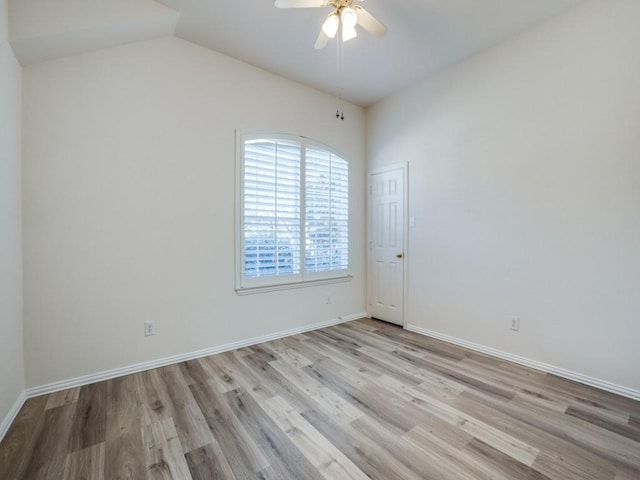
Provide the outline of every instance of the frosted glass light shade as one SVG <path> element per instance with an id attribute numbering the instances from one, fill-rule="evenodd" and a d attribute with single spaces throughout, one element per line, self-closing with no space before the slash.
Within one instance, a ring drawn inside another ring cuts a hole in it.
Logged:
<path id="1" fill-rule="evenodd" d="M 341 12 L 341 19 L 343 24 L 345 28 L 351 29 L 355 27 L 357 23 L 358 19 L 356 12 L 350 7 L 344 7 Z"/>
<path id="2" fill-rule="evenodd" d="M 347 25 L 343 23 L 342 35 L 342 39 L 344 43 L 345 42 L 352 39 L 357 37 L 357 33 L 355 28 L 353 27 L 347 27 Z"/>
<path id="3" fill-rule="evenodd" d="M 338 15 L 334 12 L 329 15 L 326 20 L 322 26 L 323 32 L 330 38 L 334 38 L 337 32 L 339 24 L 339 19 Z"/>

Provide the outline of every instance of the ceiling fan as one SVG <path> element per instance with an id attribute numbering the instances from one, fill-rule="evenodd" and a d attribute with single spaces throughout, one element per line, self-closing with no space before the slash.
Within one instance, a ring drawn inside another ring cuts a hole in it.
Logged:
<path id="1" fill-rule="evenodd" d="M 275 0 L 275 6 L 279 8 L 313 8 L 330 6 L 334 9 L 329 15 L 323 24 L 319 35 L 315 44 L 315 49 L 322 49 L 328 44 L 329 40 L 335 37 L 341 24 L 342 26 L 342 37 L 343 43 L 356 37 L 357 33 L 355 27 L 359 25 L 370 33 L 377 37 L 382 37 L 387 31 L 386 27 L 361 6 L 357 5 L 353 5 L 356 0 Z"/>

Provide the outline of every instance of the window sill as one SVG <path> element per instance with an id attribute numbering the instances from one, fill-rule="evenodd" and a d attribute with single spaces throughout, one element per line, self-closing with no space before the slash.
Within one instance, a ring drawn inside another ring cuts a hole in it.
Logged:
<path id="1" fill-rule="evenodd" d="M 311 280 L 289 283 L 273 285 L 254 287 L 236 288 L 236 294 L 240 296 L 277 291 L 310 287 L 329 284 L 350 282 L 354 276 L 350 275 L 345 275 L 345 276 L 323 279 Z"/>

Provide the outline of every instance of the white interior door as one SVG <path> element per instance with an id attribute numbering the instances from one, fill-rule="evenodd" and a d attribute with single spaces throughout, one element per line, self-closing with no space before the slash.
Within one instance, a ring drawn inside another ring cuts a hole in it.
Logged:
<path id="1" fill-rule="evenodd" d="M 404 188 L 405 176 L 404 167 L 399 167 L 394 169 L 372 174 L 370 181 L 370 211 L 369 256 L 370 260 L 369 277 L 369 312 L 372 317 L 399 325 L 403 325 L 404 271 L 404 235 L 405 201 Z"/>

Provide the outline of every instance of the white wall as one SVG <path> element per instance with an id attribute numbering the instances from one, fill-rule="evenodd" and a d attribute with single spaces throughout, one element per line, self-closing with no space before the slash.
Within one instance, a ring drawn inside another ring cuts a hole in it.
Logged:
<path id="1" fill-rule="evenodd" d="M 312 324 L 365 311 L 364 245 L 364 111 L 347 104 L 344 123 L 336 120 L 334 98 L 176 38 L 165 38 L 29 66 L 24 69 L 24 170 L 25 328 L 26 382 L 30 387 Z M 239 297 L 234 292 L 234 221 L 235 129 L 261 128 L 306 135 L 339 149 L 352 164 L 353 266 L 355 277 L 352 282 Z M 156 320 L 158 334 L 153 337 L 143 337 L 143 321 Z M 325 294 L 332 294 L 332 304 L 324 304 Z"/>
<path id="2" fill-rule="evenodd" d="M 21 98 L 21 70 L 7 41 L 7 6 L 5 0 L 0 0 L 0 425 L 24 389 L 22 302 L 21 191 L 20 150 Z"/>
<path id="3" fill-rule="evenodd" d="M 403 161 L 410 162 L 410 215 L 416 217 L 417 227 L 410 229 L 409 274 L 407 321 L 412 325 L 536 360 L 640 391 L 640 104 L 640 3 L 636 0 L 604 0 L 587 3 L 371 108 L 367 113 L 367 148 L 368 170 Z M 512 315 L 521 317 L 521 332 L 507 330 Z"/>

